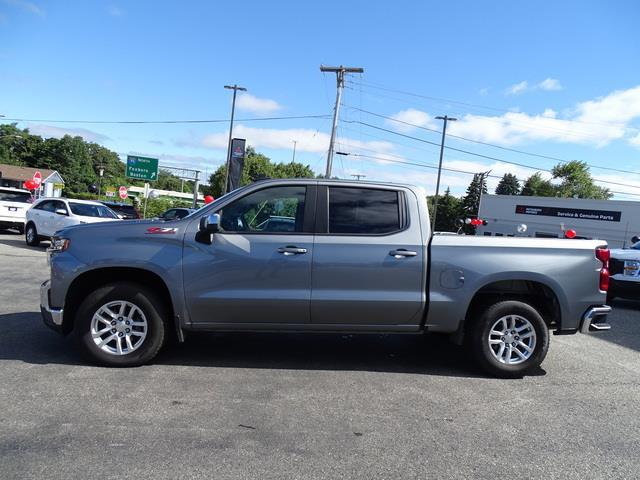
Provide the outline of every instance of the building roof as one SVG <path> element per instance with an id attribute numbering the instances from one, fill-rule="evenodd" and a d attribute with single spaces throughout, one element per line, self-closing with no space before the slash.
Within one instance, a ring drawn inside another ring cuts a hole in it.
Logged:
<path id="1" fill-rule="evenodd" d="M 11 180 L 24 181 L 32 179 L 35 172 L 39 170 L 42 175 L 43 184 L 50 177 L 55 174 L 61 179 L 61 176 L 56 171 L 47 169 L 41 169 L 29 167 L 25 167 L 12 165 L 0 164 L 0 178 L 2 178 Z"/>

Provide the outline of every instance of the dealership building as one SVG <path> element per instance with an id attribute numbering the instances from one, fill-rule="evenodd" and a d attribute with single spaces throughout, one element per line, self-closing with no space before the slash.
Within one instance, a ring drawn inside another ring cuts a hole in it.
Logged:
<path id="1" fill-rule="evenodd" d="M 496 195 L 483 195 L 480 204 L 478 216 L 488 223 L 477 227 L 477 235 L 494 236 L 518 236 L 552 238 L 563 238 L 566 230 L 574 230 L 577 238 L 599 239 L 606 240 L 611 248 L 628 247 L 631 243 L 631 237 L 640 236 L 640 202 L 547 197 Z"/>

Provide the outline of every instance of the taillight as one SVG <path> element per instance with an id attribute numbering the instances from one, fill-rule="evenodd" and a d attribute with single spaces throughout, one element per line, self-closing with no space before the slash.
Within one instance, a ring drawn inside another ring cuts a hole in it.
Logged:
<path id="1" fill-rule="evenodd" d="M 600 271 L 599 285 L 599 289 L 602 291 L 608 291 L 609 285 L 609 272 L 608 268 L 602 268 Z"/>
<path id="2" fill-rule="evenodd" d="M 608 291 L 609 285 L 609 270 L 610 250 L 607 248 L 597 248 L 595 252 L 596 258 L 602 262 L 602 267 L 600 271 L 599 282 L 599 289 L 602 291 Z"/>
<path id="3" fill-rule="evenodd" d="M 609 264 L 608 263 L 610 259 L 610 250 L 606 248 L 597 248 L 596 251 L 596 258 L 605 264 Z"/>

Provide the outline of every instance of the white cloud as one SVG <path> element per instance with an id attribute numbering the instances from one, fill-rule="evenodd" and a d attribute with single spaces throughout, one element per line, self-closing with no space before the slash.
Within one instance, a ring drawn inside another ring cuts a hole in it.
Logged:
<path id="1" fill-rule="evenodd" d="M 115 5 L 109 5 L 106 10 L 109 15 L 116 17 L 121 17 L 124 13 L 122 9 Z"/>
<path id="2" fill-rule="evenodd" d="M 236 107 L 241 110 L 248 111 L 257 114 L 269 114 L 282 109 L 282 106 L 275 101 L 270 99 L 265 99 L 259 98 L 247 93 L 243 93 L 238 96 L 236 103 Z"/>
<path id="3" fill-rule="evenodd" d="M 559 81 L 556 79 L 551 78 L 547 78 L 535 86 L 537 87 L 536 88 L 547 91 L 562 90 L 563 88 Z"/>
<path id="4" fill-rule="evenodd" d="M 522 93 L 528 89 L 528 82 L 526 81 L 522 81 L 507 88 L 506 90 L 506 94 L 509 95 L 517 95 Z"/>
<path id="5" fill-rule="evenodd" d="M 103 142 L 111 140 L 108 136 L 82 128 L 64 128 L 55 126 L 40 124 L 30 125 L 28 127 L 31 134 L 38 135 L 47 138 L 61 138 L 66 135 L 75 136 L 80 136 L 85 140 L 91 142 Z"/>
<path id="6" fill-rule="evenodd" d="M 328 150 L 330 138 L 329 134 L 311 129 L 271 129 L 247 127 L 240 124 L 234 127 L 234 137 L 245 138 L 248 145 L 258 148 L 278 149 L 291 150 L 295 140 L 297 152 L 324 153 Z M 389 142 L 378 141 L 368 142 L 345 138 L 339 138 L 335 141 L 338 148 L 355 151 L 361 148 L 365 148 L 379 152 L 387 152 L 393 150 L 393 145 Z M 201 140 L 200 145 L 210 148 L 226 150 L 228 142 L 228 131 L 209 134 Z"/>
<path id="7" fill-rule="evenodd" d="M 35 15 L 42 17 L 46 16 L 45 15 L 45 11 L 40 7 L 34 3 L 28 1 L 22 0 L 3 0 L 1 1 L 7 5 L 16 7 Z"/>
<path id="8" fill-rule="evenodd" d="M 637 146 L 640 142 L 637 135 L 638 129 L 630 125 L 634 121 L 640 119 L 640 85 L 626 90 L 615 91 L 605 96 L 577 104 L 570 114 L 560 119 L 557 112 L 549 107 L 540 114 L 529 114 L 521 112 L 509 112 L 496 116 L 468 114 L 451 123 L 448 131 L 452 134 L 476 140 L 504 145 L 514 145 L 532 141 L 549 141 L 565 143 L 592 145 L 602 147 L 616 140 L 627 139 L 629 143 Z M 428 116 L 426 112 L 412 110 L 412 115 L 419 120 Z"/>
<path id="9" fill-rule="evenodd" d="M 553 91 L 562 90 L 563 86 L 560 84 L 559 80 L 552 78 L 546 78 L 546 79 L 536 84 L 530 85 L 528 81 L 523 81 L 516 84 L 512 85 L 505 90 L 505 94 L 510 95 L 518 95 L 528 91 L 542 90 L 547 91 Z"/>
<path id="10" fill-rule="evenodd" d="M 433 128 L 437 128 L 432 116 L 428 113 L 411 108 L 403 110 L 391 116 L 398 121 L 386 120 L 385 123 L 390 126 L 399 131 L 407 133 L 416 130 L 415 126 Z M 413 125 L 408 125 L 398 122 L 405 122 Z"/>
<path id="11" fill-rule="evenodd" d="M 640 133 L 637 134 L 637 135 L 629 139 L 629 143 L 633 145 L 638 146 L 640 147 Z"/>

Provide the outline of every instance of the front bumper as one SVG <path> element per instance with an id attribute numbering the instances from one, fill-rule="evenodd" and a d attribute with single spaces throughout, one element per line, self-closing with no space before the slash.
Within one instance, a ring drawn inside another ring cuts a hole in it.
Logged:
<path id="1" fill-rule="evenodd" d="M 611 326 L 606 322 L 607 316 L 612 310 L 610 306 L 606 305 L 602 305 L 600 306 L 594 306 L 589 308 L 583 315 L 580 328 L 580 333 L 590 333 L 607 331 L 611 329 Z"/>
<path id="2" fill-rule="evenodd" d="M 56 331 L 62 334 L 63 318 L 63 308 L 51 308 L 49 300 L 50 280 L 47 280 L 41 284 L 40 291 L 40 308 L 43 320 L 46 325 Z"/>

